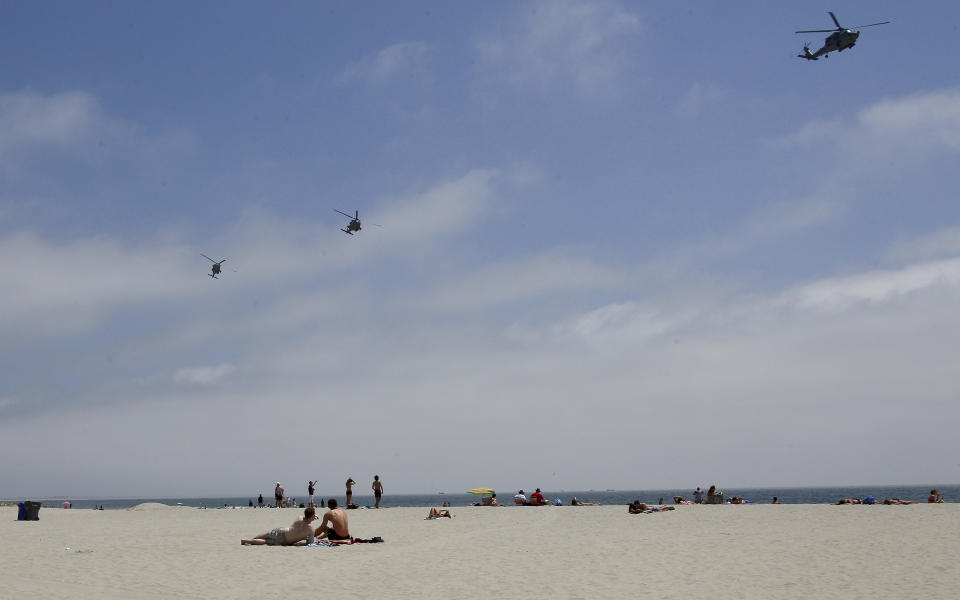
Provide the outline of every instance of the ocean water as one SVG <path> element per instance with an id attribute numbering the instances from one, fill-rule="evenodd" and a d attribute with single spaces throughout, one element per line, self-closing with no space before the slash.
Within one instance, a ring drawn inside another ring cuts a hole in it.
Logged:
<path id="1" fill-rule="evenodd" d="M 752 503 L 770 503 L 775 496 L 784 504 L 821 504 L 834 503 L 841 498 L 862 498 L 872 495 L 879 501 L 889 497 L 925 503 L 931 489 L 937 489 L 947 502 L 960 502 L 960 485 L 931 484 L 918 486 L 797 487 L 783 488 L 721 488 L 726 498 L 741 496 Z M 71 501 L 74 509 L 90 509 L 100 505 L 106 510 L 124 509 L 148 502 L 212 509 L 230 507 L 247 508 L 250 501 L 256 502 L 256 496 L 239 497 L 157 498 L 10 498 L 2 502 L 29 500 L 42 502 L 43 507 L 59 508 L 65 500 Z M 649 490 L 543 490 L 544 495 L 551 500 L 560 499 L 567 505 L 574 496 L 585 502 L 597 502 L 607 505 L 627 504 L 637 499 L 647 503 L 657 503 L 662 498 L 664 503 L 671 504 L 675 495 L 692 501 L 692 489 Z M 468 506 L 478 501 L 479 497 L 464 493 L 435 493 L 429 494 L 384 495 L 381 506 L 392 507 L 422 507 L 439 506 L 446 501 L 452 506 Z M 498 500 L 505 505 L 512 504 L 512 497 L 518 490 L 498 490 Z M 352 500 L 361 507 L 374 505 L 374 496 L 355 495 Z M 335 496 L 341 504 L 346 499 L 342 496 Z M 524 489 L 528 496 L 536 488 Z M 306 496 L 297 498 L 297 502 L 306 501 Z M 270 498 L 265 497 L 265 501 L 272 501 L 272 494 Z"/>

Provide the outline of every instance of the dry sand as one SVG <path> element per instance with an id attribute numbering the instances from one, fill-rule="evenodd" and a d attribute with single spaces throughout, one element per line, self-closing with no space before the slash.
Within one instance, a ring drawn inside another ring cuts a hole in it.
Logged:
<path id="1" fill-rule="evenodd" d="M 453 507 L 454 519 L 425 521 L 426 507 L 349 511 L 352 534 L 361 537 L 383 536 L 385 543 L 326 548 L 240 546 L 239 540 L 291 523 L 303 511 L 291 509 L 201 509 L 155 505 L 111 511 L 42 508 L 38 522 L 16 522 L 16 507 L 0 507 L 0 598 L 132 599 L 137 598 L 309 598 L 332 594 L 339 598 L 616 598 L 834 598 L 956 598 L 960 593 L 960 504 L 904 506 L 754 505 L 728 506 L 682 506 L 671 512 L 630 516 L 624 506 L 576 507 Z"/>

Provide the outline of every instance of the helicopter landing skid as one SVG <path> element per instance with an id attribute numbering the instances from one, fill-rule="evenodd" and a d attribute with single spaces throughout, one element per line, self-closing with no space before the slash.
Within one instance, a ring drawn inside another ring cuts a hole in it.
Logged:
<path id="1" fill-rule="evenodd" d="M 350 235 L 352 235 L 354 234 L 350 231 L 346 229 L 342 229 L 341 227 L 341 231 Z"/>
<path id="2" fill-rule="evenodd" d="M 219 278 L 214 275 L 210 274 L 207 275 L 210 277 L 216 279 L 217 279 Z"/>

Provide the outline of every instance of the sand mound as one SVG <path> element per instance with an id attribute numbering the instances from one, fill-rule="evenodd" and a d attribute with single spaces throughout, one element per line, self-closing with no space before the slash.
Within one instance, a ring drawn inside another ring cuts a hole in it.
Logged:
<path id="1" fill-rule="evenodd" d="M 164 504 L 162 503 L 148 502 L 146 503 L 142 503 L 128 508 L 125 510 L 132 511 L 153 511 L 168 510 L 175 509 L 176 507 Z"/>

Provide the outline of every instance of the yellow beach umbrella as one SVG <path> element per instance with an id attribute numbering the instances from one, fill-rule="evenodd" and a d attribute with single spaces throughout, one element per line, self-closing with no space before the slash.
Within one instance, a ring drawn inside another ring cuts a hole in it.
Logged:
<path id="1" fill-rule="evenodd" d="M 466 493 L 470 494 L 483 495 L 493 494 L 494 490 L 490 488 L 473 488 Z"/>

